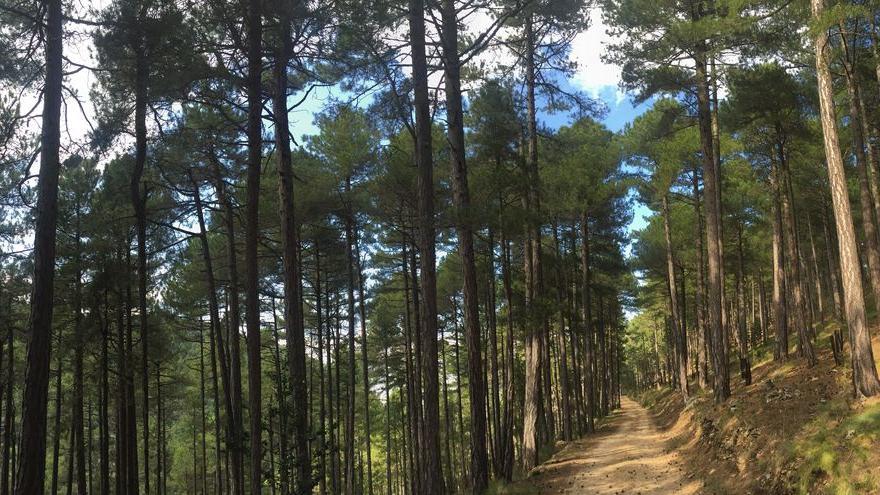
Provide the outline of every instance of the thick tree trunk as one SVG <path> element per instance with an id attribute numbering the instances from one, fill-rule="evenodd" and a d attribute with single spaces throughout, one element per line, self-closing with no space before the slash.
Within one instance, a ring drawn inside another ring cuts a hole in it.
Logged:
<path id="1" fill-rule="evenodd" d="M 525 471 L 529 471 L 539 463 L 538 454 L 541 447 L 541 430 L 544 425 L 542 382 L 543 332 L 536 327 L 541 324 L 535 317 L 526 321 L 525 358 L 526 363 L 523 420 L 522 464 Z M 527 97 L 527 156 L 525 166 L 525 175 L 527 179 L 525 203 L 527 211 L 536 211 L 540 208 L 537 199 L 538 184 L 534 182 L 537 178 L 537 127 L 535 93 L 536 79 L 535 56 L 535 35 L 533 29 L 533 19 L 530 14 L 525 21 L 525 61 Z M 524 268 L 526 273 L 526 313 L 532 317 L 532 310 L 538 306 L 535 301 L 539 295 L 538 282 L 540 270 L 540 228 L 527 221 Z"/>
<path id="2" fill-rule="evenodd" d="M 453 195 L 453 203 L 458 211 L 455 220 L 459 254 L 462 260 L 465 333 L 467 343 L 471 430 L 470 487 L 474 493 L 480 493 L 488 487 L 488 465 L 486 433 L 486 409 L 485 384 L 483 380 L 476 267 L 473 240 L 473 229 L 469 221 L 470 198 L 466 157 L 460 73 L 461 67 L 458 50 L 458 23 L 455 0 L 442 0 L 442 36 L 444 64 L 448 141 L 450 149 Z"/>
<path id="3" fill-rule="evenodd" d="M 305 336 L 302 305 L 301 268 L 298 253 L 299 233 L 294 212 L 294 197 L 292 164 L 287 106 L 288 78 L 287 68 L 292 48 L 290 19 L 286 7 L 279 8 L 279 46 L 277 50 L 274 72 L 275 82 L 275 91 L 273 99 L 273 112 L 275 123 L 275 138 L 278 157 L 281 236 L 284 278 L 284 319 L 287 326 L 287 348 L 291 398 L 294 406 L 292 413 L 294 468 L 294 493 L 304 493 L 312 490 L 307 409 L 301 406 L 309 403 L 307 394 Z M 287 486 L 286 459 L 282 456 L 282 487 Z M 282 442 L 286 443 L 286 431 L 282 431 Z"/>
<path id="4" fill-rule="evenodd" d="M 837 228 L 841 272 L 843 277 L 844 303 L 852 350 L 853 368 L 853 383 L 857 395 L 870 396 L 880 393 L 880 384 L 872 350 L 870 334 L 867 324 L 857 247 L 850 208 L 844 167 L 838 140 L 837 125 L 834 109 L 834 94 L 829 63 L 829 48 L 827 30 L 818 30 L 814 41 L 822 127 L 827 165 Z M 814 20 L 820 18 L 825 8 L 823 0 L 811 0 L 811 8 Z"/>
<path id="5" fill-rule="evenodd" d="M 42 495 L 44 491 L 47 411 L 53 305 L 58 185 L 62 87 L 63 73 L 62 59 L 63 41 L 63 17 L 61 0 L 45 0 L 46 24 L 46 72 L 43 90 L 43 107 L 40 149 L 40 164 L 34 245 L 34 270 L 30 314 L 30 340 L 28 345 L 22 413 L 21 448 L 25 454 L 18 469 L 15 490 L 16 495 Z"/>
<path id="6" fill-rule="evenodd" d="M 880 307 L 880 247 L 878 241 L 877 221 L 873 195 L 871 191 L 868 170 L 869 165 L 865 152 L 865 139 L 859 100 L 859 81 L 850 62 L 843 62 L 848 97 L 850 124 L 850 131 L 858 176 L 859 190 L 860 210 L 865 241 L 865 254 L 868 264 L 868 279 L 872 288 L 876 307 Z"/>
<path id="7" fill-rule="evenodd" d="M 425 50 L 425 6 L 423 0 L 409 0 L 409 20 L 416 129 L 416 161 L 418 168 L 418 192 L 419 250 L 421 269 L 421 285 L 422 298 L 420 340 L 422 344 L 421 366 L 424 377 L 424 418 L 422 424 L 422 448 L 425 463 L 423 467 L 424 474 L 422 492 L 426 495 L 443 494 L 445 490 L 440 462 L 437 325 L 434 211 L 433 154 L 432 150 L 430 105 L 428 91 L 427 62 Z"/>
<path id="8" fill-rule="evenodd" d="M 261 439 L 262 421 L 261 412 L 262 408 L 261 335 L 259 288 L 259 262 L 258 258 L 260 181 L 262 160 L 262 97 L 261 85 L 262 67 L 262 0 L 250 0 L 247 5 L 247 58 L 248 62 L 247 77 L 247 138 L 248 150 L 247 173 L 247 198 L 245 234 L 245 254 L 246 276 L 245 284 L 248 370 L 250 433 L 250 486 L 252 495 L 260 495 L 262 486 L 262 444 Z"/>

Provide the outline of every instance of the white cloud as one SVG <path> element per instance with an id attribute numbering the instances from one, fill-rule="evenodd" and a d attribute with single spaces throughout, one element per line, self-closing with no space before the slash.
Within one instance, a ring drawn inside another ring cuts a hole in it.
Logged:
<path id="1" fill-rule="evenodd" d="M 608 42 L 612 41 L 612 37 L 608 34 L 606 25 L 602 22 L 601 9 L 595 7 L 590 10 L 590 17 L 591 25 L 587 30 L 577 35 L 573 40 L 571 57 L 577 64 L 577 70 L 572 81 L 588 92 L 591 96 L 598 98 L 603 91 L 610 88 L 615 91 L 617 103 L 623 100 L 626 94 L 618 88 L 621 78 L 621 71 L 619 67 L 602 61 L 601 56 L 605 49 Z"/>

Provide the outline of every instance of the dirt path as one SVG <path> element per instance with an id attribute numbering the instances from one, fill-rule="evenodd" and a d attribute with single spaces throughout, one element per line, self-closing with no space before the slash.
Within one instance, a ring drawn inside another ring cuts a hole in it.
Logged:
<path id="1" fill-rule="evenodd" d="M 667 436 L 654 425 L 646 409 L 631 399 L 623 396 L 621 410 L 617 411 L 596 434 L 568 444 L 549 460 L 537 468 L 528 479 L 529 486 L 522 489 L 529 493 L 544 494 L 569 493 L 602 495 L 609 494 L 621 495 L 628 494 L 640 495 L 697 494 L 702 483 L 690 478 L 682 471 L 680 460 L 675 452 L 667 450 Z"/>

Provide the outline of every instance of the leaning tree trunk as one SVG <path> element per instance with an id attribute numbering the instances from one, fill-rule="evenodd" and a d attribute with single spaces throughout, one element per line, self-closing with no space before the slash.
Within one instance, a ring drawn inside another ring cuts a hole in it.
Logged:
<path id="1" fill-rule="evenodd" d="M 462 260 L 465 333 L 467 341 L 471 431 L 471 455 L 470 460 L 471 488 L 476 494 L 484 491 L 488 485 L 488 463 L 486 435 L 486 401 L 480 337 L 479 304 L 477 293 L 477 276 L 473 240 L 473 230 L 469 220 L 470 199 L 467 172 L 460 73 L 461 67 L 458 50 L 458 23 L 455 0 L 444 0 L 442 4 L 442 35 L 445 77 L 448 141 L 450 149 L 453 189 L 453 202 L 457 210 L 456 221 L 459 254 Z"/>
<path id="2" fill-rule="evenodd" d="M 868 264 L 868 278 L 872 288 L 876 307 L 880 307 L 880 247 L 878 243 L 877 222 L 873 196 L 869 186 L 868 162 L 865 152 L 865 138 L 863 132 L 864 127 L 859 107 L 859 98 L 858 79 L 850 62 L 844 62 L 844 70 L 848 97 L 850 124 L 850 131 L 858 176 L 859 190 L 859 202 L 865 241 L 865 254 Z"/>
<path id="3" fill-rule="evenodd" d="M 841 271 L 843 279 L 845 313 L 849 332 L 853 364 L 853 383 L 857 395 L 870 396 L 880 393 L 880 384 L 872 350 L 870 333 L 867 325 L 863 291 L 857 247 L 849 201 L 845 171 L 839 144 L 836 118 L 834 108 L 834 93 L 830 68 L 828 35 L 826 30 L 818 30 L 814 40 L 821 119 L 824 145 L 837 229 Z M 811 0 L 811 8 L 814 19 L 820 19 L 825 9 L 824 0 Z"/>
<path id="4" fill-rule="evenodd" d="M 436 286 L 433 167 L 433 154 L 431 136 L 431 122 L 425 39 L 425 5 L 423 0 L 409 0 L 409 20 L 416 131 L 416 161 L 418 168 L 418 194 L 419 250 L 421 269 L 421 294 L 422 298 L 420 338 L 421 344 L 421 365 L 424 378 L 423 399 L 422 449 L 424 457 L 422 493 L 426 495 L 440 494 L 445 492 L 442 470 L 440 462 L 439 417 L 439 395 Z"/>
<path id="5" fill-rule="evenodd" d="M 40 164 L 34 245 L 34 270 L 30 314 L 30 341 L 28 346 L 20 444 L 23 455 L 18 471 L 14 492 L 21 495 L 41 495 L 44 491 L 46 439 L 46 425 L 53 305 L 59 163 L 61 105 L 63 72 L 62 60 L 63 40 L 62 0 L 45 0 L 46 18 L 46 73 L 43 94 Z"/>

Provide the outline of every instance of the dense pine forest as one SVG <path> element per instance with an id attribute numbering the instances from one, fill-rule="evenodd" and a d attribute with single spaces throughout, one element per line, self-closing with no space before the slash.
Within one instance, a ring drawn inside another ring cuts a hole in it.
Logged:
<path id="1" fill-rule="evenodd" d="M 747 493 L 832 493 L 876 493 L 880 488 L 880 381 L 874 352 L 880 276 L 880 5 L 842 0 L 236 0 L 0 0 L 0 494 L 141 494 Z M 612 98 L 584 86 L 593 75 L 580 49 L 618 72 Z M 622 105 L 629 109 L 618 126 L 609 117 Z M 587 32 L 598 33 L 601 42 L 582 43 Z"/>

